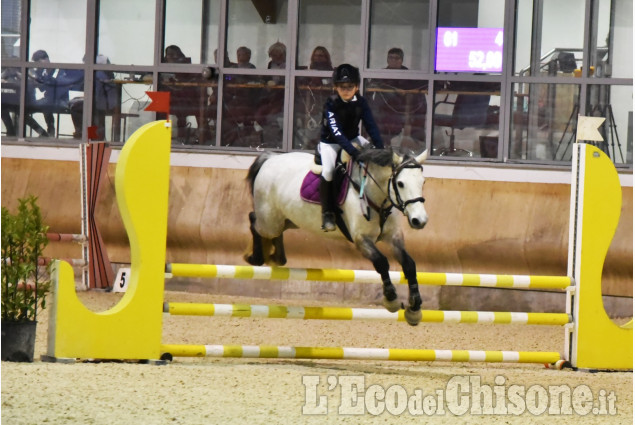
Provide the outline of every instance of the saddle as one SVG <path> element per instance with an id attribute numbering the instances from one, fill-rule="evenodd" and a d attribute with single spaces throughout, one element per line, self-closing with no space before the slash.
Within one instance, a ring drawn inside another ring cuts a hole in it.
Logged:
<path id="1" fill-rule="evenodd" d="M 350 172 L 353 162 L 347 154 L 345 159 L 340 154 L 337 161 L 334 175 L 333 188 L 335 195 L 336 205 L 342 205 L 346 197 L 348 190 Z M 301 198 L 306 202 L 320 204 L 320 198 L 319 189 L 320 185 L 321 165 L 316 162 L 316 166 L 311 169 L 306 175 L 301 185 L 300 194 Z M 319 160 L 319 154 L 315 157 Z"/>

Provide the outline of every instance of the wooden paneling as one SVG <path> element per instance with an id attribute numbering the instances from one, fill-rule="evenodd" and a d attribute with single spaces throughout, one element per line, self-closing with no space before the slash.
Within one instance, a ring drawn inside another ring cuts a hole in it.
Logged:
<path id="1" fill-rule="evenodd" d="M 415 260 L 419 271 L 553 275 L 565 275 L 567 270 L 567 256 L 570 186 L 565 184 L 537 184 L 438 179 L 428 178 L 425 187 L 426 207 L 430 216 L 428 226 L 422 230 L 406 230 L 407 248 Z M 242 255 L 250 239 L 247 214 L 251 209 L 251 200 L 245 178 L 246 170 L 173 167 L 171 173 L 167 261 L 189 263 L 244 264 Z M 78 164 L 74 162 L 15 159 L 2 158 L 2 205 L 14 209 L 18 197 L 35 193 L 51 231 L 80 233 L 79 182 Z M 289 267 L 317 267 L 371 269 L 370 263 L 362 259 L 350 243 L 328 241 L 300 230 L 291 230 L 284 234 Z M 623 206 L 619 225 L 605 264 L 603 286 L 604 294 L 632 296 L 633 244 L 633 212 L 632 188 L 626 186 L 623 190 Z M 128 241 L 117 207 L 114 189 L 114 164 L 110 164 L 106 180 L 102 182 L 96 217 L 112 262 L 129 262 Z M 70 256 L 60 251 L 66 244 L 50 245 L 51 255 Z M 399 266 L 391 259 L 391 269 L 398 270 Z"/>

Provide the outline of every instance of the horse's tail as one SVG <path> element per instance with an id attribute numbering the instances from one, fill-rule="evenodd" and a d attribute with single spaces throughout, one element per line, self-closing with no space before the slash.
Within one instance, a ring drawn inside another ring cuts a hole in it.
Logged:
<path id="1" fill-rule="evenodd" d="M 267 159 L 269 159 L 272 154 L 267 152 L 258 156 L 249 168 L 248 173 L 246 179 L 249 183 L 250 189 L 253 197 L 254 189 L 254 183 L 257 176 L 262 166 Z"/>

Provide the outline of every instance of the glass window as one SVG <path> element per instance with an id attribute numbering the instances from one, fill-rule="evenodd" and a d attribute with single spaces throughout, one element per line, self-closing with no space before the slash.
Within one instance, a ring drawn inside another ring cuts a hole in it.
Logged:
<path id="1" fill-rule="evenodd" d="M 218 44 L 218 35 L 220 0 L 167 0 L 165 4 L 165 23 L 164 46 L 177 45 L 185 52 L 190 59 L 190 63 L 215 63 L 213 52 Z"/>
<path id="2" fill-rule="evenodd" d="M 587 116 L 605 117 L 605 121 L 599 130 L 605 141 L 598 144 L 616 164 L 632 164 L 633 124 L 633 105 L 632 101 L 633 91 L 632 86 L 589 85 L 587 92 Z"/>
<path id="3" fill-rule="evenodd" d="M 313 150 L 320 140 L 322 121 L 322 114 L 325 102 L 333 92 L 332 79 L 329 77 L 296 77 L 295 90 L 293 148 L 296 149 Z"/>
<path id="4" fill-rule="evenodd" d="M 517 159 L 551 161 L 571 161 L 571 145 L 575 140 L 575 132 L 579 110 L 579 98 L 580 86 L 571 84 L 513 84 L 514 100 L 512 104 L 512 116 L 509 159 Z"/>
<path id="5" fill-rule="evenodd" d="M 402 64 L 406 69 L 427 70 L 429 46 L 429 26 L 428 22 L 429 10 L 429 1 L 413 0 L 382 0 L 371 2 L 370 43 L 368 62 L 368 68 L 391 68 L 391 63 L 387 61 L 387 56 L 390 49 L 396 47 L 402 49 L 403 53 Z"/>
<path id="6" fill-rule="evenodd" d="M 216 85 L 216 81 L 210 80 L 198 73 L 160 73 L 159 78 L 159 91 L 166 91 L 170 93 L 170 112 L 172 123 L 172 133 L 173 143 L 185 145 L 211 145 L 215 140 L 215 129 L 212 124 L 216 119 L 216 100 L 211 94 Z M 158 114 L 157 119 L 166 119 Z"/>
<path id="7" fill-rule="evenodd" d="M 123 0 L 104 0 L 99 2 L 97 45 L 97 53 L 108 56 L 113 64 L 119 64 L 152 65 L 154 60 L 154 45 L 156 0 L 137 0 L 133 1 Z"/>
<path id="8" fill-rule="evenodd" d="M 431 149 L 432 155 L 460 157 L 495 157 L 498 150 L 499 127 L 500 83 L 463 82 L 457 81 L 436 81 L 434 94 L 433 137 Z"/>
<path id="9" fill-rule="evenodd" d="M 305 69 L 310 67 L 312 54 L 316 46 L 323 46 L 330 52 L 332 65 L 336 66 L 343 63 L 349 63 L 360 68 L 362 64 L 362 52 L 360 48 L 362 42 L 361 25 L 361 0 L 352 0 L 344 1 L 338 0 L 326 2 L 319 0 L 300 0 L 298 14 L 298 26 L 297 69 Z"/>
<path id="10" fill-rule="evenodd" d="M 86 30 L 87 2 L 80 0 L 32 0 L 30 10 L 29 47 L 30 55 L 39 50 L 45 50 L 49 55 L 52 62 L 82 63 L 85 54 Z M 4 32 L 4 18 L 5 12 L 3 9 L 3 34 Z"/>
<path id="11" fill-rule="evenodd" d="M 600 77 L 632 78 L 633 74 L 633 2 L 629 0 L 598 0 L 597 17 L 592 21 L 596 36 L 596 43 L 592 47 L 591 64 L 594 68 L 593 76 Z"/>
<path id="12" fill-rule="evenodd" d="M 22 2 L 15 0 L 2 0 L 1 4 L 2 14 L 2 29 L 1 38 L 2 48 L 1 59 L 3 60 L 12 58 L 16 59 L 19 58 L 20 52 L 20 30 L 22 10 Z"/>
<path id="13" fill-rule="evenodd" d="M 563 0 L 561 1 L 520 1 L 516 13 L 517 24 L 516 29 L 515 64 L 514 71 L 515 75 L 525 76 L 529 75 L 572 76 L 576 68 L 580 68 L 583 60 L 585 0 Z M 541 32 L 535 32 L 535 28 L 542 28 Z"/>
<path id="14" fill-rule="evenodd" d="M 2 67 L 2 81 L 1 102 L 2 134 L 9 137 L 13 137 L 17 136 L 18 121 L 18 117 L 20 105 L 20 84 L 22 76 L 19 68 Z"/>
<path id="15" fill-rule="evenodd" d="M 57 138 L 62 137 L 74 137 L 81 129 L 81 111 L 79 114 L 80 120 L 62 120 L 62 117 L 67 118 L 71 117 L 71 99 L 74 103 L 77 98 L 83 98 L 83 91 L 84 75 L 83 70 L 75 69 L 56 69 L 44 67 L 50 62 L 44 50 L 34 52 L 33 61 L 41 65 L 36 68 L 28 68 L 28 76 L 26 84 L 26 98 L 25 135 L 29 137 L 33 136 Z M 78 125 L 76 130 L 72 124 Z"/>
<path id="16" fill-rule="evenodd" d="M 391 79 L 366 79 L 364 87 L 364 96 L 368 101 L 381 134 L 384 145 L 388 146 L 405 153 L 418 153 L 423 151 L 425 147 L 425 128 L 427 108 L 426 95 L 428 91 L 428 82 L 419 80 Z"/>
<path id="17" fill-rule="evenodd" d="M 287 53 L 287 1 L 274 1 L 229 0 L 227 18 L 227 50 L 229 57 L 226 66 L 233 66 L 237 61 L 236 53 L 239 48 L 243 46 L 251 50 L 250 62 L 260 69 L 285 69 Z"/>
<path id="18" fill-rule="evenodd" d="M 223 146 L 242 147 L 255 149 L 270 148 L 281 149 L 283 141 L 285 77 L 266 77 L 254 75 L 247 75 L 225 74 L 223 89 L 223 109 L 221 131 L 221 141 Z"/>
<path id="19" fill-rule="evenodd" d="M 145 91 L 152 91 L 152 75 L 146 74 L 97 70 L 94 75 L 94 89 L 92 126 L 96 127 L 96 131 L 98 140 L 106 140 L 116 142 L 123 142 L 137 129 L 143 125 L 155 120 L 155 113 L 143 110 L 151 102 Z"/>

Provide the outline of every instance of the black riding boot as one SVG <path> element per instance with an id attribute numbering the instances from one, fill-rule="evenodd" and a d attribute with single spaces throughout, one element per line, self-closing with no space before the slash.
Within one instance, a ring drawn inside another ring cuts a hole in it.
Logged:
<path id="1" fill-rule="evenodd" d="M 326 232 L 333 231 L 336 229 L 335 221 L 335 217 L 333 212 L 332 193 L 332 183 L 324 179 L 324 177 L 320 177 L 320 198 L 322 209 L 322 224 L 321 228 Z"/>

